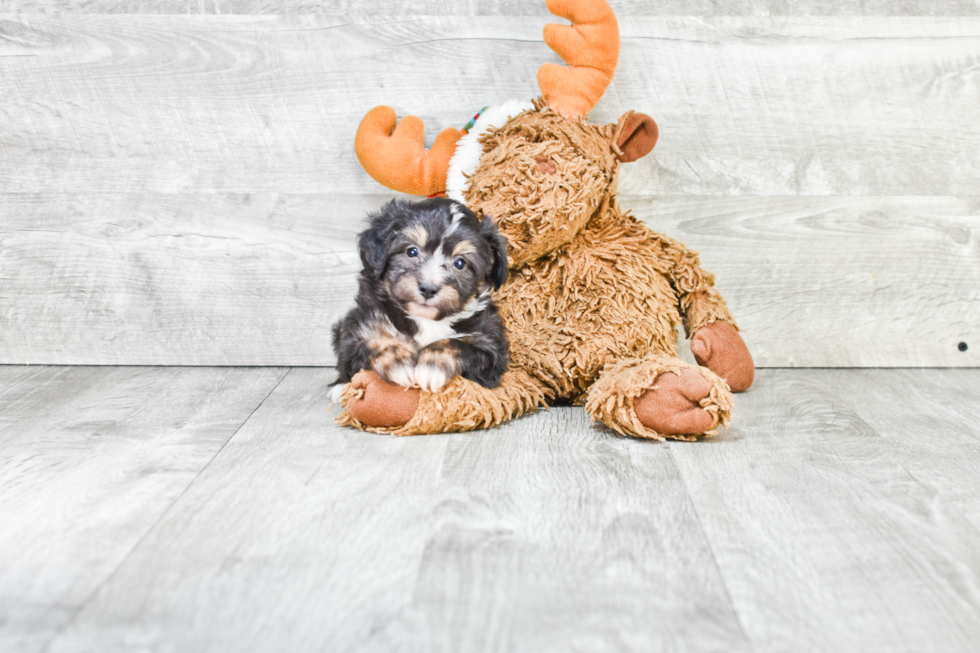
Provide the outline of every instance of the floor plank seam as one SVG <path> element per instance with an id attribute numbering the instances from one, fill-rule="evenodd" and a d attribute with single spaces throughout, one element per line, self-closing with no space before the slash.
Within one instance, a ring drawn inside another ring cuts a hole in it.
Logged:
<path id="1" fill-rule="evenodd" d="M 719 564 L 711 541 L 703 525 L 702 519 L 684 474 L 673 455 L 673 450 L 668 442 L 668 455 L 680 479 L 695 516 L 698 527 L 707 546 L 713 564 L 718 574 L 719 580 L 731 607 L 737 624 L 745 642 L 751 651 L 756 651 L 755 644 L 747 633 L 738 609 L 734 602 L 725 577 Z"/>
<path id="2" fill-rule="evenodd" d="M 47 653 L 55 643 L 77 620 L 80 615 L 91 602 L 112 580 L 133 554 L 154 531 L 186 494 L 224 449 L 236 436 L 288 376 L 293 370 L 290 366 L 269 391 L 208 461 L 162 513 L 153 525 L 149 527 L 122 558 L 112 571 L 89 594 L 79 605 L 70 618 L 58 629 L 41 649 L 41 653 Z"/>

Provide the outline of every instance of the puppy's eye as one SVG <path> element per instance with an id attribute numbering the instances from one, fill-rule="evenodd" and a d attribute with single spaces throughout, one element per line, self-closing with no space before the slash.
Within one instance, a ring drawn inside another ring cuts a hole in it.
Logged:
<path id="1" fill-rule="evenodd" d="M 413 258 L 418 256 L 419 252 L 418 248 L 413 246 L 414 247 L 409 247 L 406 252 L 407 256 Z"/>
<path id="2" fill-rule="evenodd" d="M 465 268 L 466 264 L 465 260 L 462 258 L 456 258 L 453 264 L 454 266 L 457 270 L 462 270 Z"/>

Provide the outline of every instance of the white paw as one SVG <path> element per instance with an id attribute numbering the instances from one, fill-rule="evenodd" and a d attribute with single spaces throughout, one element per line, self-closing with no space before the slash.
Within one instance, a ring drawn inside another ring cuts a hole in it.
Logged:
<path id="1" fill-rule="evenodd" d="M 416 381 L 421 388 L 429 392 L 438 392 L 449 380 L 444 370 L 436 366 L 425 364 L 420 364 L 415 369 L 415 377 Z"/>
<path id="2" fill-rule="evenodd" d="M 414 386 L 416 383 L 416 376 L 415 369 L 408 365 L 400 365 L 390 370 L 389 377 L 391 382 L 397 385 L 408 387 Z"/>
<path id="3" fill-rule="evenodd" d="M 340 384 L 333 386 L 330 392 L 331 399 L 331 403 L 335 403 L 339 402 L 349 384 Z"/>

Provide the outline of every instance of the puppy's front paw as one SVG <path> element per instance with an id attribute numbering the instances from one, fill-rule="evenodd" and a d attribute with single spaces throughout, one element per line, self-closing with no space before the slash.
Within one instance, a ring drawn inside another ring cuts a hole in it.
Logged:
<path id="1" fill-rule="evenodd" d="M 371 367 L 382 379 L 389 383 L 406 387 L 415 386 L 415 351 L 405 343 L 397 340 L 392 340 L 373 347 L 377 352 L 371 359 Z"/>
<path id="2" fill-rule="evenodd" d="M 428 363 L 416 365 L 415 372 L 415 379 L 421 389 L 434 393 L 439 391 L 450 379 L 445 369 Z"/>
<path id="3" fill-rule="evenodd" d="M 391 383 L 409 388 L 415 385 L 415 368 L 405 362 L 389 369 L 387 375 L 382 374 L 381 377 Z"/>
<path id="4" fill-rule="evenodd" d="M 415 368 L 415 380 L 422 389 L 432 393 L 437 392 L 459 373 L 461 367 L 456 348 L 448 341 L 440 341 L 430 345 L 422 350 L 419 355 L 418 362 Z"/>
<path id="5" fill-rule="evenodd" d="M 331 403 L 339 403 L 345 392 L 349 384 L 337 384 L 332 387 L 330 391 Z"/>
<path id="6" fill-rule="evenodd" d="M 376 364 L 372 366 L 381 378 L 393 385 L 399 385 L 406 388 L 410 388 L 415 385 L 415 369 L 410 362 L 397 361 L 389 365 L 380 365 Z"/>

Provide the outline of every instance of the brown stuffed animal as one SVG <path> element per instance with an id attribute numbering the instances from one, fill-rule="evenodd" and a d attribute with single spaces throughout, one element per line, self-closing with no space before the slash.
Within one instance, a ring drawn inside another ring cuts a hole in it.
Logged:
<path id="1" fill-rule="evenodd" d="M 611 80 L 618 59 L 619 33 L 615 16 L 605 0 L 548 0 L 549 11 L 573 22 L 570 26 L 547 25 L 543 38 L 570 66 L 543 65 L 537 77 L 543 97 L 530 103 L 512 102 L 482 111 L 467 134 L 447 128 L 429 151 L 424 150 L 422 122 L 411 115 L 398 124 L 393 109 L 379 106 L 367 114 L 358 130 L 355 149 L 363 166 L 378 181 L 393 189 L 419 195 L 446 193 L 493 220 L 509 241 L 510 278 L 495 297 L 510 340 L 511 365 L 500 386 L 492 391 L 458 376 L 437 393 L 389 385 L 371 371 L 361 371 L 342 392 L 341 424 L 402 435 L 469 430 L 493 426 L 554 400 L 569 400 L 617 432 L 647 438 L 695 439 L 729 423 L 733 391 L 747 390 L 754 378 L 754 363 L 721 296 L 713 286 L 713 276 L 700 268 L 697 254 L 665 236 L 654 233 L 618 206 L 616 192 L 619 165 L 645 156 L 657 142 L 658 125 L 646 115 L 627 111 L 616 124 L 596 125 L 584 120 Z M 683 322 L 699 367 L 683 362 L 676 354 L 676 327 Z"/>

